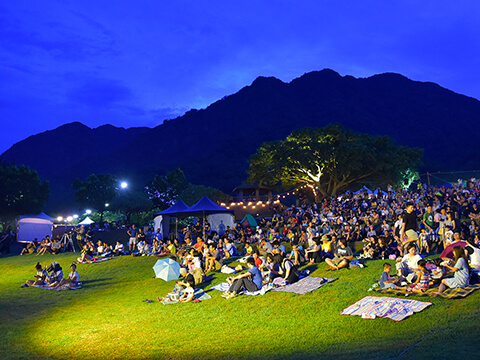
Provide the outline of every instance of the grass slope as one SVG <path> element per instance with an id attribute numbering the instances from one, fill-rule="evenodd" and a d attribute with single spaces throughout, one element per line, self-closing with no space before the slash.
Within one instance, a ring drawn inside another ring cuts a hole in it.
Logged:
<path id="1" fill-rule="evenodd" d="M 433 302 L 433 306 L 400 322 L 384 319 L 366 320 L 356 316 L 340 316 L 340 311 L 370 293 L 365 292 L 381 274 L 383 261 L 370 261 L 366 269 L 344 270 L 336 272 L 325 272 L 326 264 L 320 264 L 312 276 L 339 277 L 338 281 L 303 296 L 287 293 L 271 292 L 262 297 L 243 296 L 230 300 L 221 299 L 219 291 L 209 291 L 212 299 L 201 302 L 165 306 L 158 302 L 146 303 L 141 301 L 168 294 L 174 283 L 153 278 L 152 267 L 157 259 L 146 257 L 123 257 L 97 264 L 82 264 L 77 267 L 84 287 L 80 290 L 55 292 L 32 288 L 19 288 L 20 284 L 33 276 L 35 262 L 41 259 L 44 266 L 55 258 L 66 270 L 77 254 L 66 253 L 55 256 L 17 256 L 0 259 L 0 358 L 5 359 L 194 359 L 315 359 L 319 358 L 352 359 L 379 359 L 396 358 L 406 349 L 420 342 L 420 344 L 404 353 L 400 359 L 413 359 L 424 357 L 439 359 L 476 359 L 480 351 L 478 342 L 479 328 L 480 293 L 476 292 L 465 299 L 455 300 L 411 297 L 418 300 Z M 215 279 L 205 286 L 206 290 L 224 280 L 228 275 L 215 274 Z"/>

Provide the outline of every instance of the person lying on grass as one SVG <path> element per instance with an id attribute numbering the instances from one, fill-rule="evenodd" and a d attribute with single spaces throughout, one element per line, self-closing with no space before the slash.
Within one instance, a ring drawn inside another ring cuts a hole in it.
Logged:
<path id="1" fill-rule="evenodd" d="M 76 266 L 77 265 L 73 264 L 70 267 L 71 271 L 66 279 L 62 279 L 58 282 L 48 285 L 56 289 L 61 288 L 66 288 L 64 289 L 70 288 L 74 288 L 78 286 L 79 280 L 79 275 L 77 271 L 76 270 Z"/>
<path id="2" fill-rule="evenodd" d="M 45 285 L 48 274 L 46 270 L 42 268 L 42 267 L 38 261 L 35 267 L 36 271 L 36 275 L 33 276 L 37 279 L 35 280 L 27 280 L 26 283 L 21 286 L 22 287 L 32 286 L 37 285 Z"/>
<path id="3" fill-rule="evenodd" d="M 227 282 L 231 285 L 229 290 L 222 294 L 222 297 L 229 299 L 236 297 L 242 290 L 246 290 L 252 292 L 260 290 L 262 287 L 262 275 L 259 269 L 255 266 L 255 262 L 253 258 L 249 257 L 247 261 L 248 272 L 238 275 L 234 277 L 228 277 Z"/>
<path id="4" fill-rule="evenodd" d="M 334 271 L 343 268 L 348 268 L 351 260 L 353 259 L 353 253 L 350 247 L 348 247 L 345 239 L 339 239 L 339 246 L 335 250 L 335 255 L 333 259 L 326 258 L 325 261 L 331 268 L 326 271 L 330 270 Z"/>

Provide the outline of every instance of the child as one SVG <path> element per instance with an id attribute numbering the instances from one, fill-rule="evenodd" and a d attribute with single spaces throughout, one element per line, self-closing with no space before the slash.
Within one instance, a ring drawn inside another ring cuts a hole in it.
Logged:
<path id="1" fill-rule="evenodd" d="M 444 236 L 445 237 L 444 248 L 445 248 L 451 244 L 453 243 L 453 236 L 454 234 L 452 230 L 450 225 L 446 225 L 445 227 L 445 231 Z"/>
<path id="2" fill-rule="evenodd" d="M 423 251 L 423 249 L 425 249 L 427 254 L 428 252 L 429 254 L 429 246 L 427 240 L 427 235 L 428 235 L 425 228 L 423 228 L 422 227 L 421 232 L 419 235 L 419 240 L 418 242 L 420 255 Z"/>
<path id="3" fill-rule="evenodd" d="M 27 280 L 26 283 L 20 287 L 24 287 L 36 285 L 44 285 L 46 284 L 45 280 L 47 279 L 48 275 L 47 271 L 37 262 L 35 268 L 37 272 L 34 276 L 37 280 Z"/>
<path id="4" fill-rule="evenodd" d="M 380 288 L 385 289 L 397 289 L 396 282 L 396 280 L 392 279 L 390 275 L 389 274 L 391 270 L 391 265 L 388 263 L 384 263 L 383 268 L 383 272 L 380 278 L 379 282 Z"/>
<path id="5" fill-rule="evenodd" d="M 429 272 L 426 268 L 426 261 L 422 259 L 418 261 L 417 266 L 418 266 L 417 279 L 416 281 L 406 288 L 406 291 L 411 292 L 418 292 L 422 293 L 428 290 L 430 285 L 430 276 Z"/>

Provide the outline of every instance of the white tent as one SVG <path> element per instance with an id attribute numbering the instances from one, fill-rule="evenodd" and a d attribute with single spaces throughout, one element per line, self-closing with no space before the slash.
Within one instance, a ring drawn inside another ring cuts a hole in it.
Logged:
<path id="1" fill-rule="evenodd" d="M 208 216 L 207 218 L 209 223 L 210 223 L 212 231 L 216 231 L 220 236 L 224 234 L 226 230 L 226 227 L 229 226 L 232 230 L 235 224 L 234 218 L 235 220 L 234 215 L 226 213 L 219 213 L 217 214 L 213 214 Z"/>
<path id="2" fill-rule="evenodd" d="M 154 218 L 154 232 L 156 232 L 159 228 L 161 233 L 163 238 L 168 238 L 170 222 L 170 216 L 166 215 L 159 215 Z"/>
<path id="3" fill-rule="evenodd" d="M 24 215 L 20 217 L 17 223 L 17 242 L 32 242 L 35 238 L 40 241 L 48 235 L 51 237 L 53 228 L 53 220 L 54 219 L 43 213 L 35 215 Z"/>
<path id="4" fill-rule="evenodd" d="M 87 216 L 84 220 L 78 223 L 78 225 L 89 225 L 95 222 L 92 220 Z"/>

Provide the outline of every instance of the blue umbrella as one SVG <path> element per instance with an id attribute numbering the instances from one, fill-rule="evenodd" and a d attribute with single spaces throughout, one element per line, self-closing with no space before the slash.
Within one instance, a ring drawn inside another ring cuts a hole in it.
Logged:
<path id="1" fill-rule="evenodd" d="M 160 278 L 166 281 L 177 279 L 180 277 L 180 264 L 174 260 L 168 258 L 165 259 L 161 259 L 157 261 L 153 268 L 156 278 Z"/>

